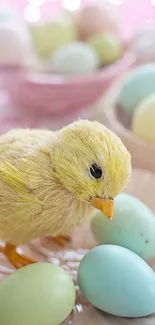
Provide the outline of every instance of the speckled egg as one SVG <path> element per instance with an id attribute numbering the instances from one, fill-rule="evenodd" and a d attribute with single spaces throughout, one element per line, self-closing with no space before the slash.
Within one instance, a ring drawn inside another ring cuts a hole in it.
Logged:
<path id="1" fill-rule="evenodd" d="M 116 14 L 116 9 L 114 12 L 114 7 L 109 4 L 105 2 L 97 1 L 93 2 L 91 2 L 87 4 L 83 7 L 81 9 L 78 13 L 76 20 L 77 24 L 77 28 L 80 39 L 85 40 L 94 35 L 97 34 L 107 31 L 109 32 L 118 33 L 118 18 Z"/>
<path id="2" fill-rule="evenodd" d="M 54 53 L 48 65 L 48 70 L 53 72 L 55 73 L 72 75 L 79 74 L 89 73 L 95 71 L 99 66 L 99 59 L 97 54 L 94 49 L 90 46 L 84 43 L 80 42 L 76 42 L 71 44 L 70 44 L 60 48 Z"/>
<path id="3" fill-rule="evenodd" d="M 62 269 L 54 264 L 46 263 L 36 263 L 38 264 L 33 264 L 20 269 L 7 277 L 0 286 L 0 324 L 11 325 L 58 325 L 71 313 L 75 300 L 75 290 L 73 282 L 70 276 Z"/>
<path id="4" fill-rule="evenodd" d="M 132 131 L 142 138 L 143 139 L 152 143 L 155 143 L 155 94 L 148 97 L 141 102 L 134 112 L 132 119 Z"/>
<path id="5" fill-rule="evenodd" d="M 95 35 L 91 38 L 88 41 L 88 42 L 95 50 L 99 56 L 100 60 L 100 64 L 103 65 L 110 64 L 121 58 L 121 57 L 123 53 L 123 48 L 122 44 L 120 40 L 115 34 L 109 33 L 103 33 L 101 34 Z"/>
<path id="6" fill-rule="evenodd" d="M 76 32 L 75 25 L 73 19 L 70 18 L 65 16 L 63 16 L 54 20 L 36 23 L 35 24 L 31 24 L 29 27 L 32 37 L 36 51 L 41 59 L 45 60 L 49 59 L 53 52 L 60 47 L 67 44 L 72 42 L 75 41 L 76 37 Z"/>
<path id="7" fill-rule="evenodd" d="M 129 249 L 145 259 L 151 258 L 155 256 L 155 237 L 154 233 L 155 225 L 155 217 L 152 211 L 143 203 L 139 200 L 132 196 L 124 193 L 117 196 L 115 199 L 114 215 L 112 220 L 107 220 L 100 212 L 92 219 L 91 225 L 93 233 L 98 243 L 103 244 L 114 244 L 122 246 Z"/>
<path id="8" fill-rule="evenodd" d="M 86 254 L 80 264 L 78 275 L 78 282 L 81 290 L 86 299 L 96 307 L 101 310 L 114 315 L 124 317 L 130 317 L 132 318 L 145 316 L 155 312 L 155 275 L 153 271 L 146 262 L 134 253 L 123 247 L 112 245 L 103 245 L 95 248 Z"/>
<path id="9" fill-rule="evenodd" d="M 119 105 L 125 110 L 130 113 L 132 113 L 137 107 L 143 99 L 152 94 L 155 92 L 155 64 L 145 64 L 145 65 L 137 67 L 132 71 L 128 73 L 120 90 L 118 101 L 119 101 Z"/>

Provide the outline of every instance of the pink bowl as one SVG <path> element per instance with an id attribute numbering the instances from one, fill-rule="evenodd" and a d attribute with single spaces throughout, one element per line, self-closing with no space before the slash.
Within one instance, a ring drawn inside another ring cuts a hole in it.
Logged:
<path id="1" fill-rule="evenodd" d="M 113 81 L 135 63 L 135 57 L 130 53 L 126 53 L 123 58 L 115 63 L 92 74 L 84 76 L 73 77 L 69 77 L 58 75 L 39 73 L 31 72 L 18 67 L 6 68 L 1 69 L 1 73 L 3 76 L 3 85 L 7 91 L 13 104 L 21 109 L 25 109 L 35 113 L 44 114 L 60 115 L 61 113 L 74 111 L 74 112 L 82 108 L 85 108 L 97 101 L 109 87 Z"/>

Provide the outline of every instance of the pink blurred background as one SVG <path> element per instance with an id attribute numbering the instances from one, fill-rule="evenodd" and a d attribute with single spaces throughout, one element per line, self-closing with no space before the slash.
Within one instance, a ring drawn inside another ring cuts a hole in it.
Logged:
<path id="1" fill-rule="evenodd" d="M 125 37 L 130 37 L 136 29 L 144 25 L 144 23 L 151 24 L 155 22 L 155 0 L 107 0 L 107 2 L 114 4 L 121 13 L 120 27 L 122 35 Z M 72 3 L 77 3 L 77 0 L 66 0 L 68 1 L 62 0 L 46 0 L 43 5 L 39 7 L 41 14 L 40 19 L 50 18 L 57 14 L 60 10 L 63 2 L 69 3 L 70 1 L 72 7 Z M 38 0 L 33 1 L 23 0 L 0 0 L 0 5 L 11 5 L 19 9 L 23 17 L 26 6 L 33 2 L 40 3 L 44 1 Z M 82 5 L 91 0 L 81 0 L 81 5 Z"/>
<path id="2" fill-rule="evenodd" d="M 93 0 L 97 2 L 107 1 L 112 4 L 116 9 L 119 14 L 120 20 L 120 31 L 123 38 L 126 39 L 130 38 L 138 28 L 145 26 L 145 24 L 155 24 L 155 0 Z M 6 98 L 1 92 L 0 94 L 0 113 L 1 117 L 0 122 L 0 130 L 2 126 L 2 131 L 14 126 L 28 126 L 45 127 L 54 129 L 67 123 L 70 122 L 80 116 L 82 118 L 89 117 L 87 107 L 83 110 L 77 112 L 77 115 L 72 115 L 70 114 L 63 116 L 63 122 L 62 119 L 58 119 L 53 116 L 49 118 L 41 118 L 41 120 L 39 116 L 33 117 L 35 116 L 30 116 L 30 111 L 28 110 L 24 113 L 22 109 L 16 111 L 13 105 Z M 49 19 L 58 14 L 62 7 L 72 10 L 74 9 L 78 9 L 79 4 L 83 5 L 92 0 L 0 0 L 0 5 L 6 7 L 10 6 L 15 8 L 16 10 L 18 9 L 23 18 L 31 16 L 31 21 L 36 21 L 39 19 Z M 36 17 L 32 17 L 30 12 L 31 8 L 34 8 L 34 12 L 36 9 Z M 16 83 L 14 87 L 18 86 Z M 37 95 L 36 99 L 39 98 Z M 20 93 L 21 96 L 21 90 Z"/>

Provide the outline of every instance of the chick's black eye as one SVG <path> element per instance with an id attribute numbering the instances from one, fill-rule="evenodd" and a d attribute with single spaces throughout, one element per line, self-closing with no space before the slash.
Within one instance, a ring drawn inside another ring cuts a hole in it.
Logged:
<path id="1" fill-rule="evenodd" d="M 102 176 L 102 169 L 96 164 L 92 164 L 90 168 L 90 173 L 92 177 L 96 179 L 100 179 Z"/>

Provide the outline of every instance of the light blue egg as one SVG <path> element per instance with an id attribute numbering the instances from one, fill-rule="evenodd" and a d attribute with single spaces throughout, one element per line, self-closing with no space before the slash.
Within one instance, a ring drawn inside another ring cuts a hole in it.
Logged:
<path id="1" fill-rule="evenodd" d="M 55 51 L 50 60 L 48 66 L 48 70 L 52 72 L 60 74 L 75 75 L 89 73 L 94 71 L 98 69 L 99 65 L 99 58 L 96 52 L 90 45 L 80 42 L 75 42 L 61 47 Z"/>
<path id="2" fill-rule="evenodd" d="M 155 64 L 146 64 L 144 65 L 139 67 L 130 72 L 127 76 L 119 95 L 119 103 L 121 107 L 129 112 L 133 112 L 142 100 L 148 96 L 154 93 L 155 93 Z"/>
<path id="3" fill-rule="evenodd" d="M 9 6 L 10 7 L 6 6 L 5 7 L 1 7 L 0 10 L 0 22 L 15 20 L 19 19 L 20 15 L 19 17 L 18 11 L 16 11 L 12 8 Z"/>
<path id="4" fill-rule="evenodd" d="M 155 312 L 155 276 L 153 271 L 147 263 L 137 255 L 125 248 L 113 245 L 103 245 L 95 248 L 86 254 L 82 261 L 81 261 L 78 273 L 78 282 L 81 290 L 86 299 L 96 307 L 101 310 L 114 315 L 124 317 L 140 317 L 148 315 Z"/>
<path id="5" fill-rule="evenodd" d="M 92 230 L 95 237 L 99 244 L 113 244 L 122 246 L 131 250 L 146 260 L 155 256 L 155 217 L 153 213 L 144 203 L 132 196 L 124 193 L 119 195 L 115 198 L 114 215 L 112 221 L 105 218 L 102 213 L 99 213 L 92 219 L 91 224 Z"/>

